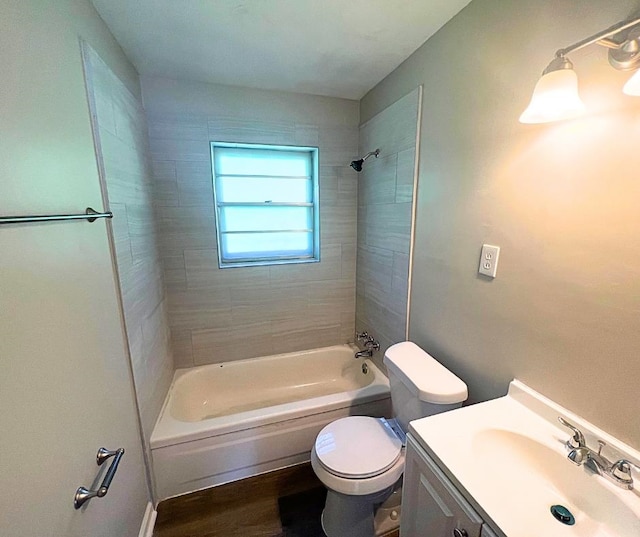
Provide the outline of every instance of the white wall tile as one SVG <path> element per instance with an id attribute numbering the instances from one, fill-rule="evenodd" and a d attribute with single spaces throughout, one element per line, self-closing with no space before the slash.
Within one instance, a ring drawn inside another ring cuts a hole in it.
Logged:
<path id="1" fill-rule="evenodd" d="M 208 123 L 204 120 L 198 120 L 190 118 L 182 118 L 171 120 L 167 119 L 163 120 L 151 120 L 148 124 L 149 137 L 154 139 L 173 140 L 183 140 L 208 141 Z"/>
<path id="2" fill-rule="evenodd" d="M 392 289 L 393 266 L 393 256 L 394 252 L 388 249 L 372 247 L 367 245 L 363 245 L 358 248 L 357 257 L 357 280 L 368 288 L 374 287 L 388 293 Z"/>
<path id="3" fill-rule="evenodd" d="M 398 252 L 393 252 L 393 268 L 391 289 L 395 293 L 407 295 L 408 291 L 409 263 L 409 255 Z"/>
<path id="4" fill-rule="evenodd" d="M 269 284 L 259 287 L 230 288 L 232 324 L 236 325 L 248 322 L 273 321 L 287 320 L 299 317 L 302 313 L 307 311 L 308 302 L 306 292 L 307 284 L 284 283 L 282 284 Z"/>
<path id="5" fill-rule="evenodd" d="M 176 165 L 179 205 L 183 207 L 195 206 L 214 207 L 212 170 L 210 162 L 190 162 L 178 161 Z"/>
<path id="6" fill-rule="evenodd" d="M 164 279 L 164 283 L 167 290 L 180 291 L 187 291 L 187 279 L 186 270 L 183 268 L 167 269 L 166 267 L 163 272 Z"/>
<path id="7" fill-rule="evenodd" d="M 321 248 L 321 262 L 297 264 L 274 265 L 270 266 L 270 281 L 274 284 L 282 284 L 306 282 L 325 280 L 333 280 L 341 278 L 342 262 L 341 257 L 342 253 L 341 245 L 326 245 Z"/>
<path id="8" fill-rule="evenodd" d="M 151 155 L 154 160 L 196 161 L 206 162 L 210 160 L 210 146 L 207 140 L 194 140 L 150 138 Z"/>
<path id="9" fill-rule="evenodd" d="M 418 113 L 418 88 L 400 99 L 377 115 L 362 126 L 360 132 L 360 150 L 367 152 L 379 148 L 382 155 L 388 155 L 400 152 L 415 146 L 416 138 L 416 129 Z"/>
<path id="10" fill-rule="evenodd" d="M 192 344 L 192 334 L 190 330 L 170 329 L 171 339 L 171 344 L 174 352 L 175 362 L 175 367 L 180 368 L 193 367 L 194 365 L 193 349 Z"/>
<path id="11" fill-rule="evenodd" d="M 209 131 L 209 139 L 213 141 L 247 143 L 256 143 L 282 145 L 291 145 L 295 144 L 296 134 L 296 128 L 293 123 L 285 122 L 267 122 L 248 120 L 241 120 L 229 118 L 219 118 L 208 121 Z"/>
<path id="12" fill-rule="evenodd" d="M 413 147 L 397 153 L 396 188 L 395 203 L 411 202 L 413 200 L 414 190 L 415 160 L 416 158 L 415 147 Z"/>
<path id="13" fill-rule="evenodd" d="M 133 259 L 127 219 L 127 211 L 126 204 L 122 203 L 110 202 L 109 207 L 113 214 L 113 218 L 111 222 L 113 233 L 115 248 L 119 266 L 122 264 L 122 267 L 130 267 L 133 263 Z"/>
<path id="14" fill-rule="evenodd" d="M 155 159 L 151 161 L 151 169 L 153 177 L 154 182 L 160 181 L 171 180 L 175 181 L 177 178 L 176 165 L 176 161 L 164 160 L 155 160 Z"/>
<path id="15" fill-rule="evenodd" d="M 358 173 L 350 167 L 341 166 L 337 168 L 338 178 L 338 205 L 344 205 L 348 206 L 354 210 L 357 208 L 358 194 Z"/>
<path id="16" fill-rule="evenodd" d="M 316 125 L 308 124 L 295 124 L 295 145 L 315 147 L 319 147 L 319 129 Z"/>
<path id="17" fill-rule="evenodd" d="M 130 355 L 145 444 L 145 449 L 149 450 L 149 439 L 172 377 L 173 363 L 169 334 L 162 270 L 157 242 L 157 234 L 153 202 L 167 202 L 171 194 L 177 193 L 174 163 L 158 162 L 152 167 L 158 183 L 152 180 L 152 169 L 147 139 L 147 127 L 141 103 L 94 53 L 90 52 L 91 60 L 86 74 L 94 91 L 96 106 L 95 114 L 100 143 L 99 154 L 102 158 L 109 205 L 114 214 L 111 224 L 114 238 L 119 279 Z M 162 186 L 157 192 L 153 192 L 153 186 Z"/>
<path id="18" fill-rule="evenodd" d="M 381 155 L 379 159 L 366 161 L 358 181 L 358 211 L 357 242 L 358 248 L 356 286 L 356 329 L 367 331 L 380 341 L 382 354 L 388 346 L 405 338 L 411 228 L 411 217 L 414 181 L 415 145 L 417 131 L 418 101 L 418 89 L 386 108 L 360 128 L 360 150 L 362 154 L 380 147 Z M 374 357 L 379 365 L 382 358 Z"/>
<path id="19" fill-rule="evenodd" d="M 349 280 L 355 283 L 357 254 L 357 243 L 344 242 L 346 243 L 341 244 L 341 279 Z"/>
<path id="20" fill-rule="evenodd" d="M 167 294 L 168 301 L 169 324 L 171 328 L 188 329 L 218 327 L 229 328 L 231 324 L 231 304 L 230 293 L 228 289 L 188 290 L 173 290 L 169 289 Z"/>
<path id="21" fill-rule="evenodd" d="M 319 169 L 319 191 L 320 207 L 322 212 L 327 206 L 335 206 L 339 204 L 339 186 L 338 167 L 328 166 L 321 166 Z"/>
<path id="22" fill-rule="evenodd" d="M 256 287 L 261 288 L 270 284 L 270 271 L 269 266 L 239 267 L 219 269 L 218 264 L 217 250 L 211 249 L 203 249 L 201 250 L 185 250 L 184 255 L 187 277 L 187 282 L 189 289 L 201 289 L 212 288 L 235 289 Z"/>
<path id="23" fill-rule="evenodd" d="M 271 322 L 267 321 L 237 323 L 229 328 L 219 327 L 201 330 L 196 330 L 192 332 L 194 360 L 195 365 L 201 365 L 269 355 L 274 353 L 272 341 L 272 331 Z"/>
<path id="24" fill-rule="evenodd" d="M 411 203 L 391 203 L 377 205 L 374 211 L 368 211 L 366 218 L 366 244 L 368 245 L 409 254 L 410 249 L 411 215 L 412 208 Z"/>
<path id="25" fill-rule="evenodd" d="M 326 246 L 356 241 L 357 225 L 357 212 L 355 208 L 343 205 L 337 205 L 335 206 L 326 206 L 320 209 L 320 222 L 321 244 Z"/>
<path id="26" fill-rule="evenodd" d="M 349 312 L 341 313 L 340 316 L 341 325 L 340 328 L 340 338 L 342 342 L 346 342 L 353 343 L 355 339 L 355 319 L 356 315 L 355 306 L 355 300 Z"/>
<path id="27" fill-rule="evenodd" d="M 173 334 L 173 348 L 178 364 L 203 364 L 322 346 L 350 340 L 354 325 L 355 293 L 357 174 L 348 167 L 358 150 L 358 129 L 355 123 L 345 125 L 344 116 L 332 126 L 324 115 L 322 124 L 301 122 L 283 117 L 281 121 L 214 115 L 203 108 L 202 113 L 181 117 L 154 111 L 149 127 L 156 185 L 154 200 L 158 210 L 159 240 L 168 295 L 168 308 Z M 321 262 L 313 263 L 222 269 L 218 267 L 209 142 L 214 141 L 319 146 L 320 168 Z M 340 282 L 339 292 L 334 282 Z"/>
<path id="28" fill-rule="evenodd" d="M 377 159 L 371 157 L 364 163 L 363 170 L 358 175 L 358 205 L 363 205 L 368 206 L 385 203 L 394 203 L 396 196 L 396 182 L 397 154 L 382 156 Z"/>
<path id="29" fill-rule="evenodd" d="M 274 353 L 282 353 L 324 347 L 343 343 L 341 336 L 341 328 L 339 324 L 326 327 L 320 325 L 308 330 L 296 331 L 280 335 L 276 334 L 272 335 L 273 349 Z"/>

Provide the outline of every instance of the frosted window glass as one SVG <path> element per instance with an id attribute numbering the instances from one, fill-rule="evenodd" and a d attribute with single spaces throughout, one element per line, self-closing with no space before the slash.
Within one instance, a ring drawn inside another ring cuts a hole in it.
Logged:
<path id="1" fill-rule="evenodd" d="M 213 181 L 216 206 L 218 248 L 221 267 L 288 262 L 300 262 L 319 261 L 319 255 L 317 149 L 212 142 Z"/>
<path id="2" fill-rule="evenodd" d="M 254 178 L 250 177 L 223 177 L 217 179 L 216 191 L 218 198 L 218 202 L 263 202 L 267 201 L 278 202 L 305 202 L 309 203 L 313 201 L 313 184 L 311 179 Z"/>
<path id="3" fill-rule="evenodd" d="M 222 236 L 224 259 L 246 259 L 273 258 L 289 256 L 308 256 L 313 243 L 313 234 L 309 232 L 292 232 L 286 233 L 277 232 L 273 233 L 247 234 L 241 233 Z"/>
<path id="4" fill-rule="evenodd" d="M 221 207 L 220 212 L 221 228 L 222 232 L 237 231 L 272 231 L 309 230 L 313 228 L 312 215 L 312 207 L 238 207 L 233 207 Z"/>
<path id="5" fill-rule="evenodd" d="M 216 175 L 271 175 L 284 177 L 299 176 L 307 176 L 311 175 L 309 152 L 260 149 L 230 148 L 222 148 L 222 151 L 216 149 L 214 162 Z"/>

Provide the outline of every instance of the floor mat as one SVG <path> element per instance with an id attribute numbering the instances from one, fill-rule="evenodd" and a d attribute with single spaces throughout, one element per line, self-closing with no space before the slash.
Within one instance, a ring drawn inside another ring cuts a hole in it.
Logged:
<path id="1" fill-rule="evenodd" d="M 321 526 L 321 514 L 324 507 L 326 496 L 326 488 L 316 488 L 301 493 L 279 498 L 278 503 L 283 532 L 280 537 L 326 537 Z"/>

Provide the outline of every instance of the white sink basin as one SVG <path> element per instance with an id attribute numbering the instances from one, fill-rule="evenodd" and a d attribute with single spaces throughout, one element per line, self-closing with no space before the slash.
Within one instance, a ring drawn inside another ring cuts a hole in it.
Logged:
<path id="1" fill-rule="evenodd" d="M 554 420 L 557 415 L 563 415 L 571 421 L 575 417 L 560 407 L 545 409 L 540 416 L 522 404 L 522 392 L 517 399 L 510 390 L 510 396 L 411 422 L 411 432 L 468 496 L 470 500 L 489 521 L 507 537 L 552 537 L 556 536 L 609 537 L 640 536 L 640 493 L 623 489 L 569 462 L 564 444 L 571 433 Z M 563 505 L 575 518 L 575 525 L 568 526 L 555 519 L 550 510 L 552 505 Z M 633 459 L 638 453 L 630 449 L 624 457 Z M 588 435 L 587 442 L 590 447 L 598 443 Z M 517 390 L 531 390 L 518 383 Z M 640 477 L 635 483 L 640 489 Z M 603 433 L 609 443 L 610 437 Z"/>
<path id="2" fill-rule="evenodd" d="M 527 436 L 508 430 L 488 429 L 476 433 L 472 442 L 472 450 L 482 455 L 482 459 L 489 469 L 502 468 L 493 475 L 493 486 L 503 490 L 526 491 L 525 501 L 514 497 L 510 501 L 518 511 L 518 517 L 523 523 L 536 525 L 541 534 L 547 535 L 553 531 L 560 531 L 559 522 L 551 516 L 550 507 L 559 504 L 569 509 L 576 519 L 575 530 L 584 537 L 597 536 L 640 535 L 640 518 L 610 488 L 581 468 L 569 462 L 565 453 L 553 449 Z"/>

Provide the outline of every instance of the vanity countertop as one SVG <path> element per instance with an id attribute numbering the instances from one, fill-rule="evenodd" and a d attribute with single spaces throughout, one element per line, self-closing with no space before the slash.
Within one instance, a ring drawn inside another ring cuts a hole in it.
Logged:
<path id="1" fill-rule="evenodd" d="M 435 461 L 490 525 L 505 537 L 624 537 L 640 535 L 640 473 L 634 470 L 636 490 L 623 489 L 567 459 L 566 442 L 573 433 L 556 419 L 561 416 L 581 429 L 589 447 L 598 447 L 598 439 L 607 442 L 602 454 L 612 461 L 624 458 L 640 465 L 640 453 L 514 379 L 507 396 L 411 422 L 410 433 Z M 552 505 L 563 505 L 575 516 L 575 525 L 567 526 L 555 519 L 550 510 Z"/>

